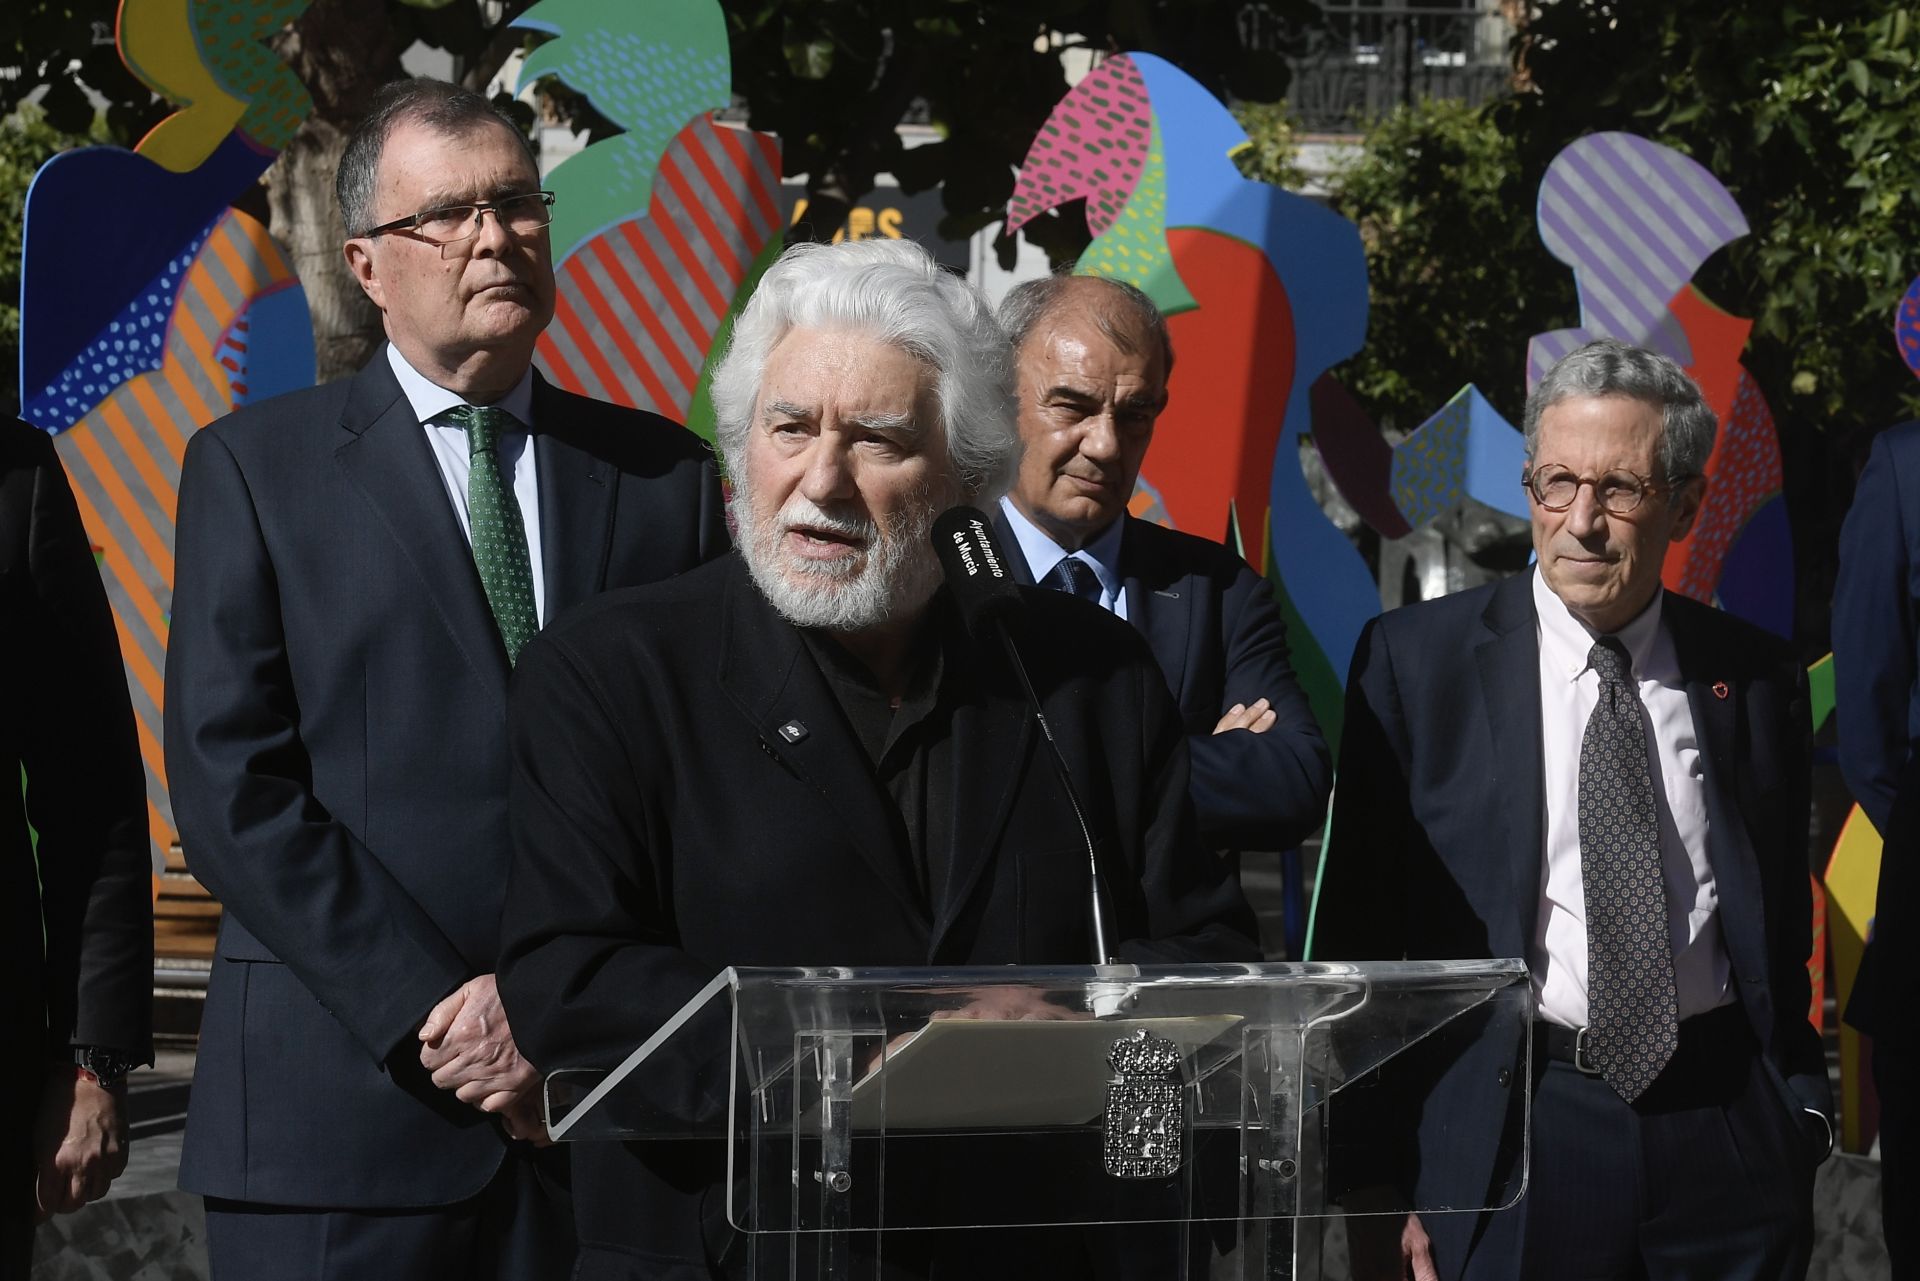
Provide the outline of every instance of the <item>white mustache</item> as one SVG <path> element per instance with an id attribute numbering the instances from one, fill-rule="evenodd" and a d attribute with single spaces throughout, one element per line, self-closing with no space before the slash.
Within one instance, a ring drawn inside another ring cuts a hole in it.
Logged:
<path id="1" fill-rule="evenodd" d="M 776 518 L 777 527 L 782 534 L 799 529 L 808 529 L 830 533 L 865 543 L 871 543 L 878 539 L 880 531 L 875 521 L 845 512 L 836 513 L 820 507 L 803 496 L 797 495 L 781 508 Z"/>

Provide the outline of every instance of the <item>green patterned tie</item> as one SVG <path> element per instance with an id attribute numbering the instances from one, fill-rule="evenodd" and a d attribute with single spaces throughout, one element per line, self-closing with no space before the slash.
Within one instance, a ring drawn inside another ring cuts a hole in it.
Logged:
<path id="1" fill-rule="evenodd" d="M 463 405 L 447 411 L 444 417 L 464 428 L 468 437 L 470 467 L 468 501 L 473 556 L 490 607 L 511 664 L 538 627 L 528 546 L 521 509 L 500 468 L 497 447 L 501 431 L 525 429 L 511 414 L 497 407 Z"/>

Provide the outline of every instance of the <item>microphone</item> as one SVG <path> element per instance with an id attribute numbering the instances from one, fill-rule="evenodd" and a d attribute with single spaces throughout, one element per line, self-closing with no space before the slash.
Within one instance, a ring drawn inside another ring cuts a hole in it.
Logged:
<path id="1" fill-rule="evenodd" d="M 1026 606 L 985 515 L 976 508 L 961 505 L 942 513 L 933 523 L 932 540 L 948 587 L 960 610 L 966 628 L 977 644 L 985 645 L 996 635 L 1015 671 L 1047 748 L 1056 776 L 1066 794 L 1085 843 L 1090 879 L 1090 916 L 1096 951 L 1095 966 L 1102 969 L 1114 964 L 1108 929 L 1107 895 L 1093 840 L 1076 787 L 1006 623 L 1024 612 Z"/>
<path id="2" fill-rule="evenodd" d="M 1003 621 L 1025 611 L 1017 585 L 994 540 L 989 519 L 975 507 L 957 506 L 941 514 L 932 525 L 932 536 L 946 582 L 959 607 L 965 627 L 977 643 L 985 644 L 996 632 L 1004 638 Z"/>

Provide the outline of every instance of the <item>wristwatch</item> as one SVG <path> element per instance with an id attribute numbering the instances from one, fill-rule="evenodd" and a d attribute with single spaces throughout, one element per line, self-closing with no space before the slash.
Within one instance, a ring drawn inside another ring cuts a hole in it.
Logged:
<path id="1" fill-rule="evenodd" d="M 86 1045 L 72 1046 L 72 1062 L 79 1071 L 91 1077 L 104 1089 L 113 1090 L 124 1086 L 128 1074 L 134 1065 L 129 1055 L 105 1047 Z"/>

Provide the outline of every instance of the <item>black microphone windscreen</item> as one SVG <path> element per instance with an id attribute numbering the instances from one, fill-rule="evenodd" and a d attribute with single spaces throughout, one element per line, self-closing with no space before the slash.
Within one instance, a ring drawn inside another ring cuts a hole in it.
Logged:
<path id="1" fill-rule="evenodd" d="M 957 603 L 969 633 L 978 640 L 986 638 L 992 623 L 1017 613 L 1023 605 L 1004 550 L 997 544 L 989 518 L 975 507 L 957 506 L 941 514 L 933 524 L 932 540 L 947 583 Z"/>

